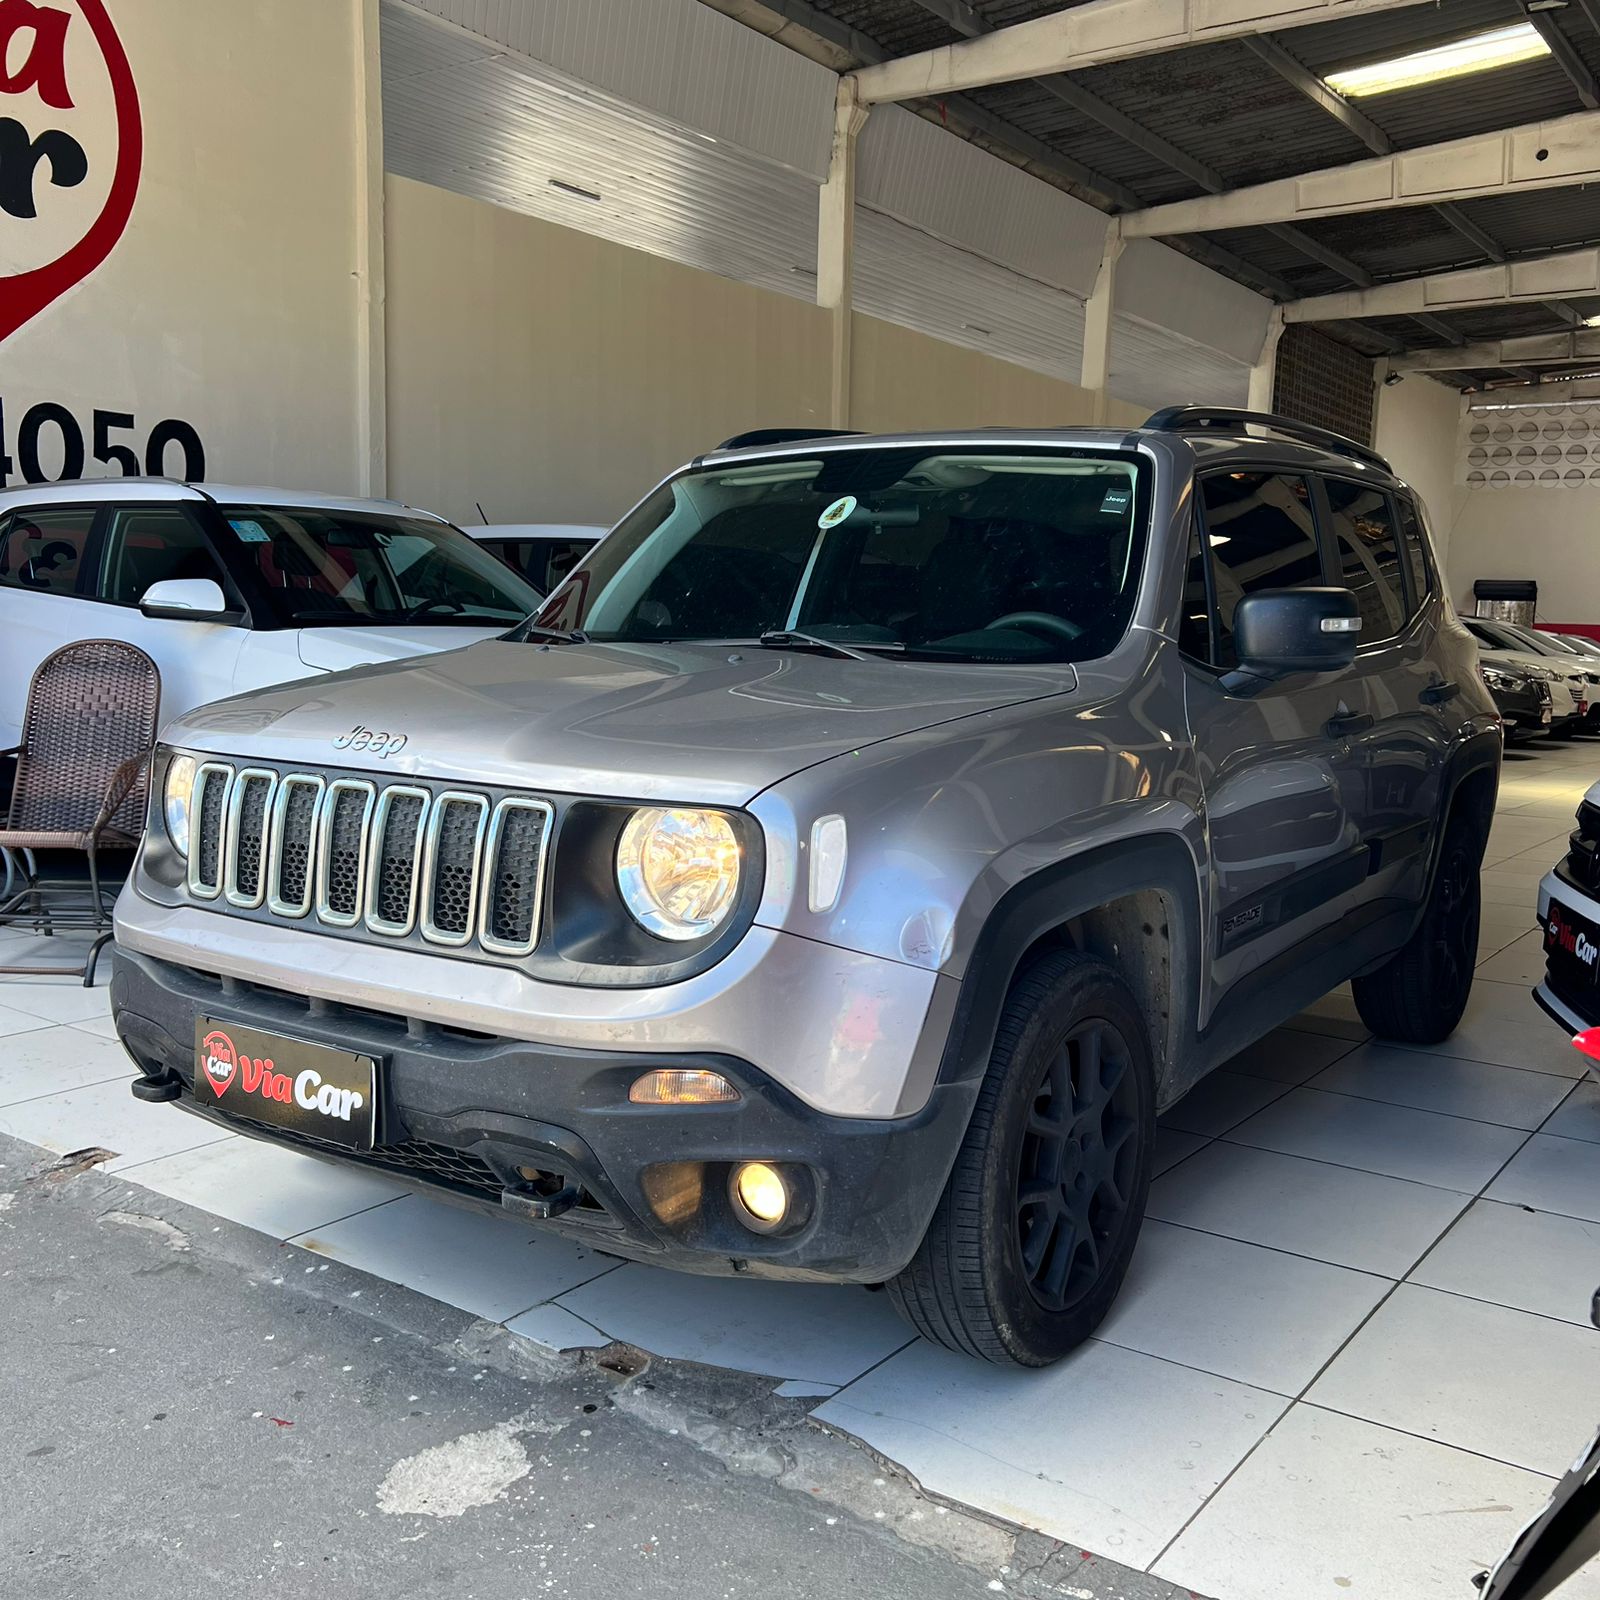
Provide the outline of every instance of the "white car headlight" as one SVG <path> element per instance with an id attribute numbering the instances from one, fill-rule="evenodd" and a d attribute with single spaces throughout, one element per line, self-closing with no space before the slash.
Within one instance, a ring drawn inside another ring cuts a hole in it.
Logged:
<path id="1" fill-rule="evenodd" d="M 735 904 L 741 873 L 741 847 L 730 821 L 719 812 L 690 809 L 643 808 L 635 812 L 623 830 L 617 849 L 616 871 L 619 889 L 631 915 L 648 931 L 667 940 L 687 940 L 705 937 L 719 926 Z"/>
<path id="2" fill-rule="evenodd" d="M 179 854 L 187 860 L 190 843 L 190 810 L 197 763 L 193 757 L 181 754 L 174 757 L 167 768 L 163 797 L 163 818 L 168 837 Z"/>

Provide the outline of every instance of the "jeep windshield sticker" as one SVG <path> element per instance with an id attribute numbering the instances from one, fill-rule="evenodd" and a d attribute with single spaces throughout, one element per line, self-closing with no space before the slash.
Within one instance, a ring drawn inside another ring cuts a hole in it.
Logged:
<path id="1" fill-rule="evenodd" d="M 249 544 L 271 543 L 271 536 L 260 522 L 252 519 L 230 518 L 228 523 L 240 541 Z"/>
<path id="2" fill-rule="evenodd" d="M 1121 514 L 1127 511 L 1131 497 L 1131 490 L 1126 485 L 1117 485 L 1106 489 L 1100 509 L 1102 514 Z"/>
<path id="3" fill-rule="evenodd" d="M 858 506 L 858 498 L 852 495 L 847 494 L 840 497 L 830 504 L 818 518 L 817 526 L 821 530 L 829 530 L 844 522 L 854 513 Z"/>

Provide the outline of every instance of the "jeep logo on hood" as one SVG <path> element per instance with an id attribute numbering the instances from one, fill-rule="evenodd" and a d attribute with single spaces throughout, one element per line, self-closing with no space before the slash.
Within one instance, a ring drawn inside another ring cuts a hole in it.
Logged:
<path id="1" fill-rule="evenodd" d="M 351 730 L 337 737 L 332 741 L 334 748 L 372 754 L 383 760 L 399 752 L 408 742 L 407 734 L 373 730 L 359 724 Z"/>

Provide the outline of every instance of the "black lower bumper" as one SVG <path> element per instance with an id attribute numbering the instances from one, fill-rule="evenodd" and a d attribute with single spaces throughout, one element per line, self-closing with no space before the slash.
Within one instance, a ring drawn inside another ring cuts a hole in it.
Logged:
<path id="1" fill-rule="evenodd" d="M 975 1099 L 977 1083 L 939 1084 L 922 1112 L 900 1120 L 866 1120 L 829 1116 L 808 1107 L 747 1063 L 726 1056 L 558 1049 L 340 1006 L 202 973 L 118 949 L 111 986 L 118 1035 L 145 1075 L 133 1087 L 143 1098 L 164 1098 L 235 1131 L 392 1174 L 417 1185 L 527 1217 L 551 1216 L 548 1226 L 613 1254 L 704 1273 L 853 1282 L 879 1282 L 899 1271 L 916 1249 L 951 1169 Z M 382 1063 L 382 1145 L 359 1153 L 218 1112 L 194 1099 L 195 1022 L 201 1015 L 369 1055 Z M 729 1173 L 741 1159 L 780 1162 L 795 1181 L 797 1221 L 786 1231 L 760 1235 L 744 1225 L 728 1192 Z M 683 1107 L 632 1105 L 627 1091 L 640 1073 L 667 1066 L 718 1071 L 740 1090 L 737 1103 Z"/>

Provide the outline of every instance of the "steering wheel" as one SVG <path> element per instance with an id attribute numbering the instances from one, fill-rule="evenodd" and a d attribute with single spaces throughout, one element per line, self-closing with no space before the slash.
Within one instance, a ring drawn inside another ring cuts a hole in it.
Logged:
<path id="1" fill-rule="evenodd" d="M 1084 630 L 1079 624 L 1053 614 L 1040 611 L 1019 611 L 1005 614 L 986 625 L 987 630 L 1009 627 L 1058 638 L 1072 643 L 1082 636 Z"/>
<path id="2" fill-rule="evenodd" d="M 402 620 L 403 623 L 413 621 L 432 611 L 441 610 L 460 615 L 466 608 L 457 600 L 445 598 L 429 598 L 421 601 L 406 612 Z"/>

